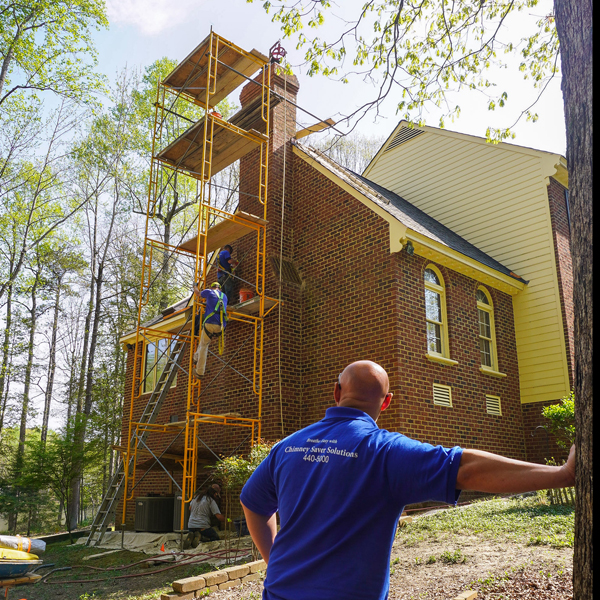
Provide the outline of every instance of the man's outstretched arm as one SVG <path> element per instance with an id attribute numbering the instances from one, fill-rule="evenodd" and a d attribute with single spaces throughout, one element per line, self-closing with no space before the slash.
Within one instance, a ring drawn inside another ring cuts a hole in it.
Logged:
<path id="1" fill-rule="evenodd" d="M 263 559 L 268 564 L 270 553 L 277 531 L 276 513 L 269 516 L 261 515 L 252 511 L 241 502 L 249 532 Z"/>
<path id="2" fill-rule="evenodd" d="M 463 450 L 461 461 L 457 477 L 456 488 L 460 489 L 494 493 L 518 493 L 552 488 L 569 487 L 575 485 L 575 448 L 573 444 L 566 464 L 560 466 L 540 465 L 511 459 L 487 452 L 476 450 Z"/>

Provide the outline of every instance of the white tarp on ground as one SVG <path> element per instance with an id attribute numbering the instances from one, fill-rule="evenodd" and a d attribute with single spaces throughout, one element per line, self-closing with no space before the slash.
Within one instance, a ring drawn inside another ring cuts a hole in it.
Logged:
<path id="1" fill-rule="evenodd" d="M 180 543 L 180 533 L 155 533 L 126 531 L 123 538 L 121 531 L 106 531 L 100 545 L 93 547 L 101 549 L 121 549 L 121 544 L 123 539 L 123 549 L 153 555 L 161 554 L 161 547 L 164 543 L 164 550 L 165 554 L 172 551 L 179 552 L 181 548 Z M 189 548 L 185 550 L 186 554 L 209 553 L 227 549 L 227 540 L 218 541 L 201 543 L 195 548 Z M 230 550 L 251 550 L 251 536 L 244 536 L 239 539 L 235 536 L 231 539 Z M 77 539 L 77 544 L 85 544 L 87 537 Z M 210 559 L 211 563 L 217 564 L 216 560 Z M 188 535 L 184 533 L 184 539 Z"/>

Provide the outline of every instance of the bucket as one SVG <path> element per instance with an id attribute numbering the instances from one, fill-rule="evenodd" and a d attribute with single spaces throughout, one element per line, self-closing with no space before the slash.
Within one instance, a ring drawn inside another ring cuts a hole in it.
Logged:
<path id="1" fill-rule="evenodd" d="M 245 288 L 241 288 L 239 292 L 239 299 L 240 303 L 242 303 L 252 298 L 254 295 L 253 291 L 250 289 Z"/>

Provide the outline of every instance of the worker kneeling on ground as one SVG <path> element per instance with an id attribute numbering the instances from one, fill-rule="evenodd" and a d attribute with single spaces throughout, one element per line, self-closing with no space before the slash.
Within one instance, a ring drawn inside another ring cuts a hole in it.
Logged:
<path id="1" fill-rule="evenodd" d="M 212 484 L 205 492 L 199 491 L 189 504 L 190 514 L 189 512 L 188 527 L 189 532 L 184 546 L 188 549 L 190 545 L 195 548 L 200 542 L 215 541 L 220 539 L 218 534 L 211 525 L 211 516 L 214 515 L 219 521 L 224 522 L 225 520 L 216 502 L 216 498 L 220 498 L 220 486 L 217 484 Z"/>
<path id="2" fill-rule="evenodd" d="M 214 282 L 209 289 L 204 289 L 201 293 L 196 285 L 193 292 L 197 295 L 198 299 L 202 298 L 206 299 L 206 303 L 202 325 L 202 331 L 198 347 L 194 356 L 196 362 L 195 373 L 196 377 L 201 378 L 204 376 L 209 345 L 212 338 L 219 337 L 219 353 L 222 354 L 224 347 L 224 332 L 227 322 L 227 296 L 221 291 L 219 283 Z M 198 335 L 200 320 L 197 316 L 196 318 L 194 335 Z"/>
<path id="3" fill-rule="evenodd" d="M 335 407 L 328 408 L 324 419 L 291 435 L 275 445 L 265 460 L 259 465 L 242 490 L 241 500 L 250 534 L 268 566 L 263 595 L 263 600 L 383 600 L 388 598 L 390 553 L 400 515 L 407 504 L 434 501 L 456 504 L 462 489 L 493 493 L 515 493 L 575 485 L 575 454 L 573 446 L 566 464 L 560 467 L 523 462 L 483 451 L 429 445 L 377 427 L 376 421 L 392 400 L 387 372 L 371 360 L 351 363 L 339 376 L 334 389 Z M 275 511 L 279 512 L 280 528 L 278 533 Z"/>

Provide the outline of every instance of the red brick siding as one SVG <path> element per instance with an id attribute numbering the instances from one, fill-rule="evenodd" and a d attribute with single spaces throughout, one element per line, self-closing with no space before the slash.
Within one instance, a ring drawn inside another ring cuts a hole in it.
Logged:
<path id="1" fill-rule="evenodd" d="M 550 422 L 542 416 L 542 410 L 546 406 L 558 403 L 557 401 L 528 403 L 523 405 L 524 434 L 527 451 L 527 460 L 534 462 L 543 464 L 546 458 L 553 458 L 560 462 L 567 459 L 568 455 L 568 449 L 562 449 L 556 443 L 556 438 L 543 429 L 536 429 L 540 426 L 545 426 Z"/>
<path id="2" fill-rule="evenodd" d="M 557 272 L 560 295 L 563 325 L 566 347 L 570 386 L 573 387 L 574 352 L 574 323 L 573 300 L 573 276 L 570 237 L 570 229 L 565 194 L 566 188 L 551 177 L 548 187 L 548 194 L 555 255 L 557 267 Z"/>
<path id="3" fill-rule="evenodd" d="M 479 282 L 437 265 L 445 280 L 451 358 L 459 361 L 458 366 L 444 366 L 425 359 L 426 346 L 423 271 L 429 261 L 405 252 L 389 255 L 388 223 L 296 156 L 294 171 L 295 191 L 294 201 L 297 237 L 294 256 L 305 281 L 302 303 L 303 389 L 307 423 L 323 417 L 326 408 L 332 405 L 332 390 L 337 375 L 350 361 L 367 358 L 380 363 L 389 372 L 391 388 L 395 395 L 392 405 L 381 417 L 379 425 L 431 443 L 481 448 L 521 459 L 525 457 L 511 296 L 489 288 L 494 304 L 500 370 L 509 376 L 501 380 L 479 373 L 478 325 L 475 292 Z M 450 385 L 453 390 L 453 408 L 433 406 L 432 383 Z M 485 394 L 501 396 L 503 416 L 488 415 L 485 408 Z"/>

